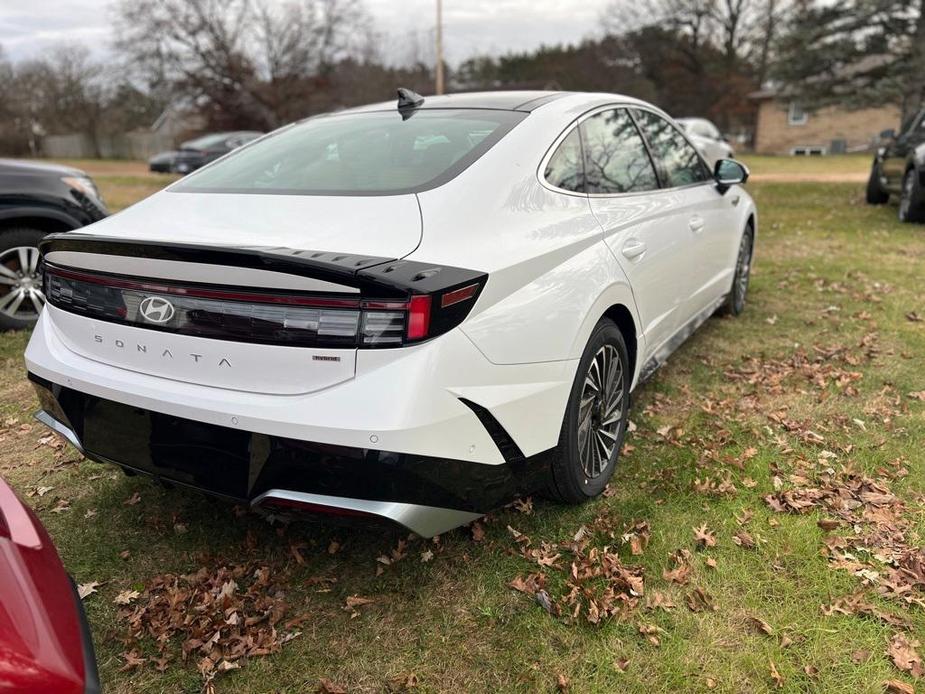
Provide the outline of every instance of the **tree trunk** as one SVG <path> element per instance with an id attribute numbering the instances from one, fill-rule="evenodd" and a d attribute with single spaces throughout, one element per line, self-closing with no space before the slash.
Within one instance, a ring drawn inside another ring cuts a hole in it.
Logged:
<path id="1" fill-rule="evenodd" d="M 756 85 L 757 89 L 761 89 L 767 80 L 770 66 L 770 57 L 771 47 L 776 35 L 776 28 L 777 20 L 776 16 L 777 6 L 777 0 L 767 0 L 766 9 L 766 13 L 763 24 L 763 36 L 761 40 L 758 62 L 756 70 Z"/>
<path id="2" fill-rule="evenodd" d="M 913 54 L 910 69 L 910 81 L 907 92 L 908 96 L 905 100 L 909 105 L 909 114 L 903 113 L 904 119 L 919 112 L 925 105 L 925 0 L 918 0 L 918 15 L 913 43 Z"/>

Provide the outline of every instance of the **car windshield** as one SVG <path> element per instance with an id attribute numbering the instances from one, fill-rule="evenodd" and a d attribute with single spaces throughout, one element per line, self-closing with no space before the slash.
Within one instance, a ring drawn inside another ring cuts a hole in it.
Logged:
<path id="1" fill-rule="evenodd" d="M 312 118 L 284 129 L 194 174 L 172 189 L 179 192 L 342 195 L 381 195 L 417 192 L 438 186 L 454 177 L 475 161 L 525 116 L 522 112 L 481 109 L 427 109 L 417 111 L 404 120 L 397 110 L 354 113 Z"/>
<path id="2" fill-rule="evenodd" d="M 206 149 L 217 146 L 222 145 L 228 137 L 228 134 L 223 133 L 204 136 L 181 144 L 181 149 Z"/>
<path id="3" fill-rule="evenodd" d="M 686 132 L 704 137 L 714 137 L 718 134 L 713 126 L 710 122 L 703 119 L 691 118 L 683 118 L 676 121 L 683 126 Z"/>

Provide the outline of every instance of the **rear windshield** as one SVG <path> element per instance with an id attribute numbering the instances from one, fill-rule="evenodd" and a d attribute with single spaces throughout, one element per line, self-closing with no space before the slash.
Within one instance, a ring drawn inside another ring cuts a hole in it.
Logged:
<path id="1" fill-rule="evenodd" d="M 451 179 L 475 161 L 525 116 L 523 112 L 467 109 L 418 110 L 405 121 L 396 110 L 323 116 L 306 120 L 236 152 L 227 158 L 186 178 L 171 189 L 180 192 L 340 195 L 385 195 L 417 192 L 438 186 Z"/>

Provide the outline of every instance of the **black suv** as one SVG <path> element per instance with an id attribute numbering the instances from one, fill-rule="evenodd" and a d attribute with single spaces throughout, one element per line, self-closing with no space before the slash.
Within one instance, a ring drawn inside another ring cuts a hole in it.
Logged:
<path id="1" fill-rule="evenodd" d="M 873 163 L 866 191 L 866 199 L 869 204 L 885 204 L 892 194 L 900 196 L 899 215 L 900 221 L 925 223 L 925 108 L 904 124 L 898 137 L 894 130 L 886 130 L 879 136 L 887 142 L 878 150 Z"/>
<path id="2" fill-rule="evenodd" d="M 34 323 L 45 302 L 38 267 L 38 242 L 48 233 L 72 230 L 102 219 L 108 212 L 94 183 L 86 173 L 77 169 L 57 165 L 0 159 L 0 330 L 28 328 Z"/>

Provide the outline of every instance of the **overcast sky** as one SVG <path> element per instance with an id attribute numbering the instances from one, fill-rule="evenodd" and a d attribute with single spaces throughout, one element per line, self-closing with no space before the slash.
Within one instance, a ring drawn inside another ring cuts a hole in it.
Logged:
<path id="1" fill-rule="evenodd" d="M 444 0 L 444 38 L 447 61 L 456 63 L 476 53 L 502 53 L 533 48 L 544 43 L 570 43 L 597 32 L 598 19 L 607 0 Z M 0 42 L 6 54 L 15 59 L 32 57 L 57 41 L 81 41 L 99 54 L 106 53 L 110 40 L 109 0 L 0 0 Z M 364 0 L 378 29 L 386 35 L 387 52 L 397 54 L 398 59 L 403 59 L 404 44 L 410 34 L 416 35 L 429 52 L 435 18 L 435 0 Z"/>

